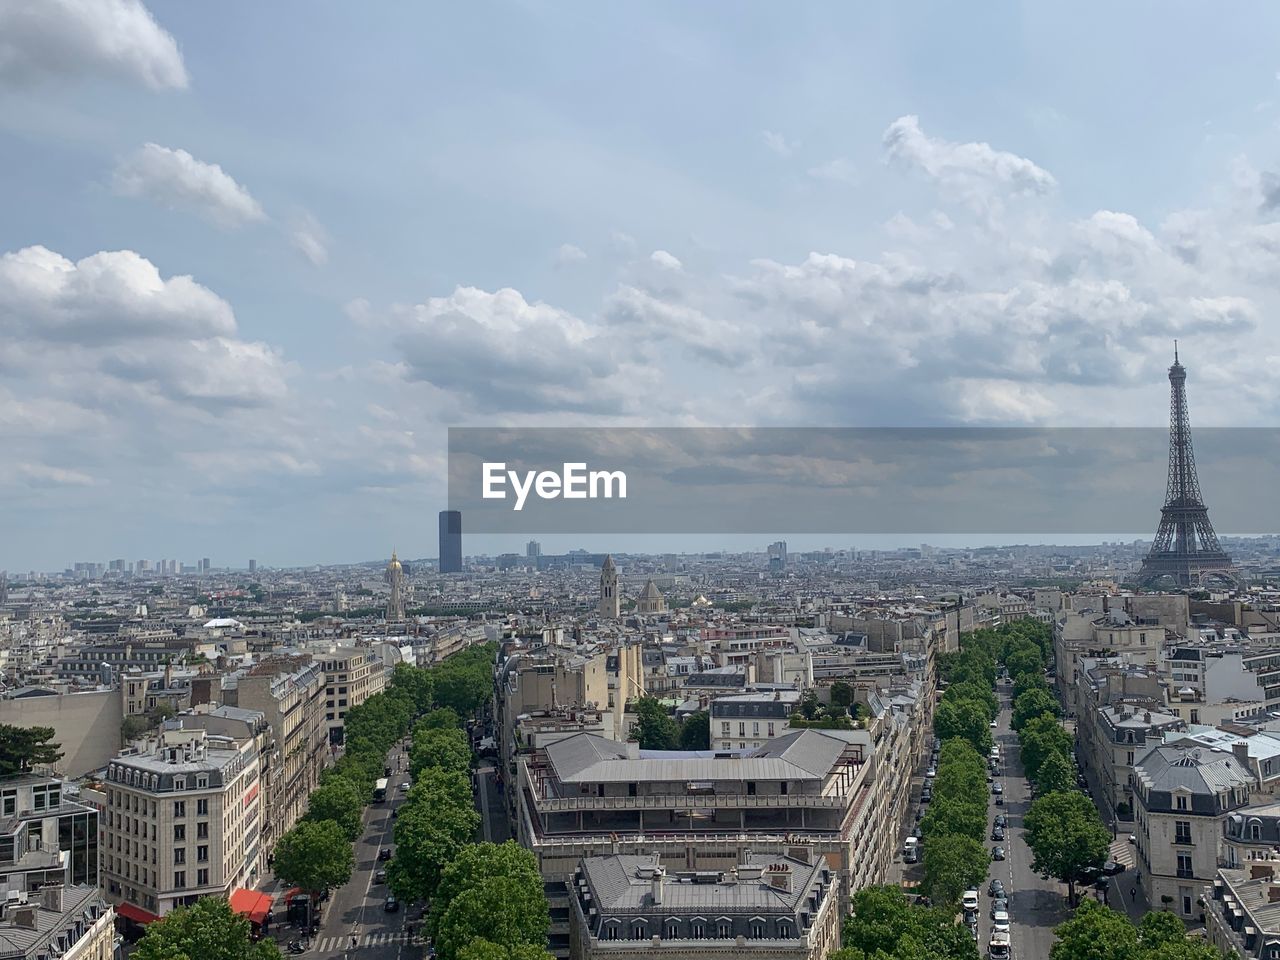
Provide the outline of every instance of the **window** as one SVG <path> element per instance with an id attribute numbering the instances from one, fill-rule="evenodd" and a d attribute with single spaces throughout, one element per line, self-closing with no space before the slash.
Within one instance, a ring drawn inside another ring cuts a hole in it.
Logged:
<path id="1" fill-rule="evenodd" d="M 738 734 L 741 738 L 745 736 L 745 722 L 740 720 L 738 727 Z"/>
<path id="2" fill-rule="evenodd" d="M 635 921 L 632 927 L 631 934 L 631 939 L 636 940 L 644 939 L 646 935 L 646 930 L 643 921 Z"/>
<path id="3" fill-rule="evenodd" d="M 762 923 L 752 923 L 751 928 L 751 937 L 754 939 L 763 939 L 764 935 L 764 928 Z"/>
<path id="4" fill-rule="evenodd" d="M 197 816 L 209 816 L 209 802 L 207 798 L 197 799 Z"/>
<path id="5" fill-rule="evenodd" d="M 775 722 L 769 721 L 767 728 L 768 736 L 771 737 L 775 736 Z"/>
<path id="6" fill-rule="evenodd" d="M 758 736 L 760 731 L 760 726 L 758 721 L 753 721 L 753 736 Z"/>
<path id="7" fill-rule="evenodd" d="M 1199 716 L 1198 709 L 1190 709 L 1190 722 L 1194 724 L 1199 722 Z"/>
<path id="8" fill-rule="evenodd" d="M 722 921 L 717 923 L 717 934 L 720 939 L 728 939 L 731 935 L 731 925 L 727 922 Z"/>
<path id="9" fill-rule="evenodd" d="M 778 939 L 787 939 L 791 937 L 789 922 L 785 920 L 779 920 L 777 925 Z"/>
<path id="10" fill-rule="evenodd" d="M 185 828 L 185 824 L 175 824 L 173 829 L 174 831 L 174 841 L 185 841 L 186 837 Z"/>
<path id="11" fill-rule="evenodd" d="M 1176 809 L 1182 811 L 1188 810 L 1188 797 L 1184 795 L 1179 795 L 1175 798 L 1176 802 Z"/>
<path id="12" fill-rule="evenodd" d="M 1177 856 L 1177 876 L 1181 878 L 1189 878 L 1193 876 L 1192 858 L 1190 854 L 1179 853 Z"/>
<path id="13" fill-rule="evenodd" d="M 173 814 L 175 818 L 185 818 L 186 814 L 185 801 L 174 801 L 174 807 Z"/>
<path id="14" fill-rule="evenodd" d="M 1191 826 L 1189 821 L 1175 821 L 1175 843 L 1188 844 L 1192 844 L 1191 833 Z"/>
<path id="15" fill-rule="evenodd" d="M 1134 751 L 1127 751 L 1126 761 L 1127 765 L 1132 766 L 1135 758 Z"/>
<path id="16" fill-rule="evenodd" d="M 208 839 L 208 823 L 202 822 L 197 824 L 197 839 Z"/>
<path id="17" fill-rule="evenodd" d="M 722 736 L 730 736 L 730 730 L 731 724 L 727 721 L 721 722 L 721 732 Z"/>
<path id="18" fill-rule="evenodd" d="M 199 775 L 196 780 L 196 785 L 197 789 L 207 789 L 209 783 L 207 775 Z"/>
<path id="19" fill-rule="evenodd" d="M 207 886 L 209 883 L 209 870 L 206 868 L 202 868 L 197 871 L 197 882 L 199 886 Z"/>
<path id="20" fill-rule="evenodd" d="M 208 845 L 199 845 L 197 848 L 197 862 L 208 862 L 209 856 L 209 849 Z"/>
<path id="21" fill-rule="evenodd" d="M 673 940 L 678 938 L 678 924 L 670 921 L 667 925 L 667 939 Z"/>
<path id="22" fill-rule="evenodd" d="M 703 923 L 694 923 L 692 927 L 693 939 L 702 939 L 705 935 L 705 927 Z"/>
<path id="23" fill-rule="evenodd" d="M 176 847 L 173 852 L 174 854 L 174 864 L 185 864 L 186 860 L 186 847 Z"/>
<path id="24" fill-rule="evenodd" d="M 174 790 L 186 790 L 186 778 L 181 776 L 174 777 Z"/>
<path id="25" fill-rule="evenodd" d="M 186 881 L 185 871 L 176 871 L 174 874 L 174 889 L 185 889 Z"/>
<path id="26" fill-rule="evenodd" d="M 605 938 L 609 940 L 616 940 L 617 938 L 618 930 L 616 921 L 611 921 L 606 924 Z"/>

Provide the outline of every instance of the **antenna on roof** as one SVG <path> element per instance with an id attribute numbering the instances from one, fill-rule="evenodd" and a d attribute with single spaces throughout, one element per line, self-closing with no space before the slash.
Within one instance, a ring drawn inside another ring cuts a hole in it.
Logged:
<path id="1" fill-rule="evenodd" d="M 1175 364 L 1178 363 L 1177 339 L 1174 340 L 1175 352 Z"/>

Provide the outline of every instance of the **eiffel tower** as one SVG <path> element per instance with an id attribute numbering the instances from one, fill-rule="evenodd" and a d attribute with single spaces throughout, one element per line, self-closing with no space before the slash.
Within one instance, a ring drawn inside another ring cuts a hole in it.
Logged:
<path id="1" fill-rule="evenodd" d="M 1171 389 L 1169 458 L 1166 497 L 1154 542 L 1144 561 L 1137 578 L 1139 585 L 1150 586 L 1167 577 L 1181 587 L 1198 586 L 1208 575 L 1235 581 L 1236 572 L 1230 557 L 1220 545 L 1201 495 L 1194 458 L 1185 390 L 1186 370 L 1179 362 L 1175 340 L 1175 360 L 1168 372 Z"/>

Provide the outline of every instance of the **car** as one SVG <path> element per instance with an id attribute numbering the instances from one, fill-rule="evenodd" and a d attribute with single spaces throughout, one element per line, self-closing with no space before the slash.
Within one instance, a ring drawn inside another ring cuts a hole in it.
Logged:
<path id="1" fill-rule="evenodd" d="M 977 924 L 976 923 L 973 925 L 968 927 L 968 929 L 972 939 L 976 942 L 979 938 L 979 933 Z"/>
<path id="2" fill-rule="evenodd" d="M 930 788 L 926 786 L 921 793 L 921 803 L 926 804 L 930 802 L 932 797 L 932 792 Z"/>
<path id="3" fill-rule="evenodd" d="M 1004 847 L 997 846 L 992 849 L 991 855 L 992 861 L 1004 861 L 1006 858 Z"/>
<path id="4" fill-rule="evenodd" d="M 1005 841 L 1005 831 L 1001 826 L 997 825 L 992 828 L 990 839 L 993 841 Z"/>
<path id="5" fill-rule="evenodd" d="M 382 884 L 386 882 L 387 877 L 387 873 L 385 869 L 380 869 L 375 872 L 373 882 L 376 884 Z"/>
<path id="6" fill-rule="evenodd" d="M 925 775 L 926 779 L 934 779 L 936 776 L 936 768 L 931 766 L 926 770 Z"/>
<path id="7" fill-rule="evenodd" d="M 411 783 L 407 780 L 400 783 L 398 789 L 407 792 L 411 787 Z"/>
<path id="8" fill-rule="evenodd" d="M 977 910 L 979 905 L 979 894 L 977 889 L 972 888 L 963 892 L 962 899 L 962 907 L 966 910 Z"/>
<path id="9" fill-rule="evenodd" d="M 1109 860 L 1104 863 L 1102 870 L 1103 875 L 1109 877 L 1116 876 L 1123 873 L 1126 869 L 1124 865 L 1115 861 Z"/>
<path id="10" fill-rule="evenodd" d="M 920 809 L 916 809 L 914 817 L 915 821 L 918 823 L 923 819 L 924 811 Z"/>
<path id="11" fill-rule="evenodd" d="M 1003 793 L 1003 784 L 997 781 L 992 783 L 992 793 L 998 795 Z"/>
<path id="12" fill-rule="evenodd" d="M 388 895 L 384 902 L 384 911 L 389 913 L 398 912 L 400 908 L 399 900 L 393 895 Z"/>
<path id="13" fill-rule="evenodd" d="M 992 901 L 990 912 L 990 916 L 994 919 L 997 912 L 1003 911 L 1007 913 L 1008 907 L 1008 902 L 1006 898 L 997 898 Z"/>
<path id="14" fill-rule="evenodd" d="M 1001 828 L 1007 828 L 1007 818 L 1005 814 L 1002 813 L 995 816 L 994 825 Z"/>
<path id="15" fill-rule="evenodd" d="M 388 861 L 392 858 L 392 852 L 390 848 L 380 848 L 378 855 L 378 860 L 383 862 Z"/>
<path id="16" fill-rule="evenodd" d="M 997 793 L 994 797 L 994 801 L 996 806 L 1004 806 L 1004 797 L 1002 793 Z"/>
<path id="17" fill-rule="evenodd" d="M 978 914 L 976 909 L 965 909 L 963 912 L 963 922 L 969 926 L 975 926 L 978 922 Z"/>
<path id="18" fill-rule="evenodd" d="M 989 723 L 989 727 L 992 729 L 998 729 L 998 721 L 993 719 Z"/>
<path id="19" fill-rule="evenodd" d="M 993 878 L 988 887 L 988 896 L 995 898 L 1003 898 L 1007 895 L 1002 881 L 998 878 Z"/>
<path id="20" fill-rule="evenodd" d="M 914 864 L 919 862 L 920 858 L 918 850 L 916 847 L 909 847 L 904 853 L 903 858 L 903 862 L 907 864 Z"/>
<path id="21" fill-rule="evenodd" d="M 1127 839 L 1130 844 L 1136 844 L 1136 834 L 1130 833 Z"/>
<path id="22" fill-rule="evenodd" d="M 992 917 L 992 928 L 993 932 L 1006 933 L 1010 931 L 1010 921 L 1008 911 L 996 911 Z"/>

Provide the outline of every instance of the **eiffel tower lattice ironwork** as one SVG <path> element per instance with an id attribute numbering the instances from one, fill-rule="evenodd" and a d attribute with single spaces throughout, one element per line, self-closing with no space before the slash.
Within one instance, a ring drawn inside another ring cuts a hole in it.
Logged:
<path id="1" fill-rule="evenodd" d="M 1209 575 L 1235 580 L 1236 572 L 1230 557 L 1222 548 L 1210 521 L 1200 490 L 1193 451 L 1185 389 L 1186 369 L 1179 363 L 1175 341 L 1175 359 L 1167 374 L 1171 387 L 1169 452 L 1167 490 L 1158 531 L 1138 575 L 1139 584 L 1150 585 L 1168 577 L 1180 586 L 1197 586 Z"/>

